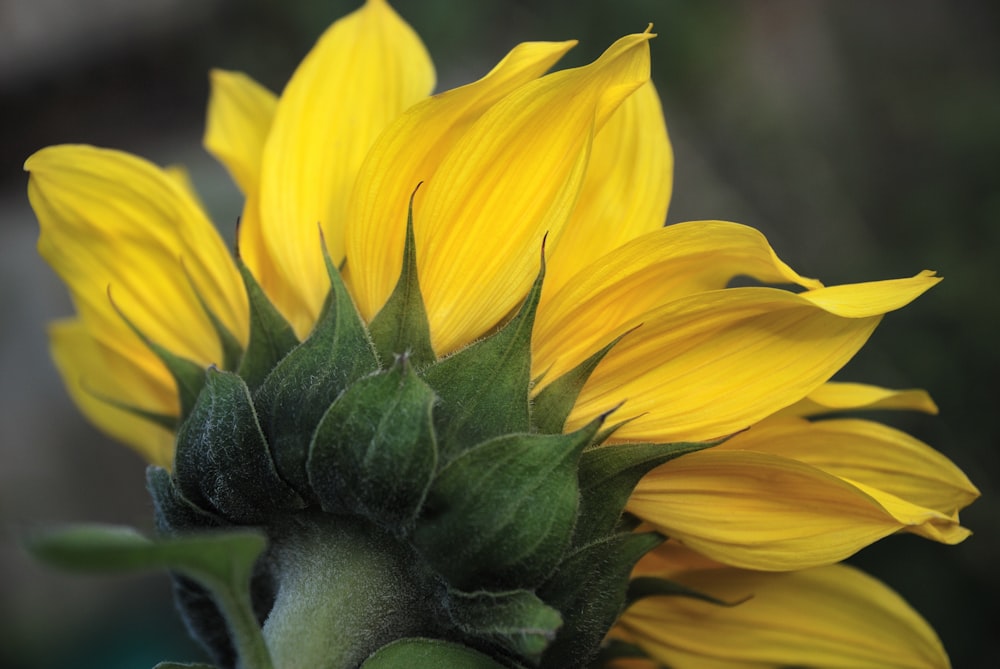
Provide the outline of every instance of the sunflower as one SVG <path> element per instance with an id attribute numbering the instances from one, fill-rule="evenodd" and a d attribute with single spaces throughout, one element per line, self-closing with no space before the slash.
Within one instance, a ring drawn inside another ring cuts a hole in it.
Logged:
<path id="1" fill-rule="evenodd" d="M 830 415 L 868 409 L 937 410 L 926 393 L 831 382 L 831 377 L 862 347 L 884 314 L 907 305 L 940 280 L 928 270 L 907 278 L 828 287 L 789 268 L 755 229 L 719 220 L 663 225 L 671 193 L 673 157 L 658 97 L 649 77 L 649 31 L 620 38 L 590 65 L 546 74 L 575 42 L 520 43 L 479 81 L 434 95 L 434 68 L 417 34 L 382 0 L 368 0 L 363 7 L 330 26 L 277 97 L 241 72 L 213 71 L 205 145 L 226 167 L 245 196 L 234 257 L 209 221 L 184 173 L 114 150 L 72 144 L 46 148 L 28 158 L 29 196 L 41 227 L 39 250 L 68 286 L 78 314 L 51 327 L 52 354 L 74 401 L 97 426 L 147 458 L 160 529 L 167 534 L 231 526 L 262 526 L 272 545 L 253 582 L 253 596 L 275 666 L 386 666 L 403 642 L 404 660 L 447 652 L 457 666 L 572 666 L 661 662 L 673 666 L 946 666 L 947 658 L 933 631 L 897 595 L 838 561 L 898 530 L 953 544 L 968 536 L 957 514 L 979 494 L 961 471 L 924 443 L 875 421 Z M 197 587 L 180 580 L 178 602 L 219 666 L 236 666 L 238 651 L 217 611 L 196 606 Z"/>

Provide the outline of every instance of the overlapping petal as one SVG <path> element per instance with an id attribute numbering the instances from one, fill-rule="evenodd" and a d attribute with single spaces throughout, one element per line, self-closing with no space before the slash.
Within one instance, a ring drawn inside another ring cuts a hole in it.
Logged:
<path id="1" fill-rule="evenodd" d="M 724 607 L 689 598 L 658 597 L 641 600 L 627 610 L 618 624 L 621 631 L 658 661 L 670 666 L 710 669 L 770 668 L 788 666 L 847 669 L 880 669 L 888 666 L 915 669 L 942 669 L 951 665 L 936 633 L 903 599 L 877 580 L 843 564 L 790 573 L 778 574 L 727 568 L 668 573 L 663 575 L 728 602 L 749 599 L 735 606 Z"/>
<path id="2" fill-rule="evenodd" d="M 832 413 L 840 411 L 861 409 L 912 410 L 937 415 L 938 408 L 926 391 L 919 389 L 895 390 L 866 384 L 839 382 L 828 382 L 818 387 L 804 399 L 779 413 L 780 416 L 811 416 Z"/>
<path id="3" fill-rule="evenodd" d="M 423 183 L 426 190 L 443 158 L 474 121 L 501 98 L 543 74 L 577 42 L 524 42 L 517 46 L 485 76 L 476 82 L 434 96 L 412 107 L 386 129 L 372 148 L 361 169 L 348 210 L 345 241 L 352 279 L 352 292 L 361 314 L 370 320 L 387 298 L 399 275 L 409 202 L 418 184 Z"/>
<path id="4" fill-rule="evenodd" d="M 430 93 L 434 85 L 434 69 L 420 39 L 384 0 L 370 0 L 361 8 L 331 25 L 296 71 L 281 96 L 264 150 L 260 186 L 260 209 L 263 243 L 283 281 L 299 294 L 302 311 L 289 313 L 295 305 L 279 305 L 300 335 L 306 334 L 320 312 L 328 287 L 317 226 L 321 226 L 331 255 L 337 263 L 344 257 L 343 242 L 346 207 L 360 164 L 380 132 L 405 109 Z"/>
<path id="5" fill-rule="evenodd" d="M 522 86 L 491 107 L 458 140 L 440 164 L 415 216 L 415 232 L 421 282 L 435 349 L 446 353 L 482 334 L 515 307 L 538 272 L 539 254 L 545 234 L 555 244 L 576 202 L 583 181 L 592 138 L 625 99 L 649 79 L 648 33 L 623 37 L 593 63 L 585 67 L 557 72 Z"/>
<path id="6" fill-rule="evenodd" d="M 222 362 L 222 353 L 218 335 L 205 307 L 244 345 L 248 334 L 248 307 L 241 279 L 221 238 L 187 190 L 174 178 L 148 162 L 128 154 L 86 146 L 56 146 L 38 151 L 24 165 L 30 173 L 28 194 L 41 226 L 39 250 L 69 287 L 82 321 L 95 339 L 115 348 L 136 350 L 136 357 L 154 357 L 131 331 L 115 306 L 147 337 L 175 353 L 205 365 Z"/>

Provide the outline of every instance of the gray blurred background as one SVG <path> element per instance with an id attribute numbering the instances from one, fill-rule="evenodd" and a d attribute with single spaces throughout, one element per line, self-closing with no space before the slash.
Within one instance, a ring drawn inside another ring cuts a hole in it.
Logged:
<path id="1" fill-rule="evenodd" d="M 941 417 L 885 417 L 933 444 L 961 465 L 985 495 L 962 516 L 976 534 L 960 547 L 944 547 L 910 536 L 890 537 L 853 559 L 902 593 L 936 627 L 957 667 L 1000 667 L 1000 536 L 1000 459 L 997 434 L 998 302 L 1000 235 L 1000 4 L 992 1 L 887 3 L 785 0 L 667 1 L 398 0 L 395 5 L 425 39 L 445 88 L 479 77 L 514 43 L 528 39 L 581 39 L 567 64 L 589 61 L 615 38 L 654 22 L 653 65 L 676 152 L 675 194 L 668 221 L 726 218 L 763 229 L 780 255 L 801 273 L 835 283 L 909 276 L 926 267 L 941 272 L 946 281 L 902 312 L 892 314 L 841 378 L 930 390 L 942 409 Z M 26 200 L 22 161 L 34 150 L 53 143 L 84 142 L 128 150 L 161 164 L 185 163 L 219 225 L 229 235 L 241 202 L 225 173 L 200 149 L 209 67 L 244 70 L 277 92 L 322 29 L 356 2 L 295 0 L 0 0 L 0 554 L 0 666 L 21 669 L 143 669 L 162 659 L 200 660 L 172 611 L 165 577 L 84 578 L 57 573 L 32 563 L 16 545 L 23 532 L 44 522 L 99 521 L 151 526 L 141 460 L 96 433 L 72 408 L 47 355 L 44 324 L 71 311 L 64 290 L 35 253 L 36 225 Z"/>

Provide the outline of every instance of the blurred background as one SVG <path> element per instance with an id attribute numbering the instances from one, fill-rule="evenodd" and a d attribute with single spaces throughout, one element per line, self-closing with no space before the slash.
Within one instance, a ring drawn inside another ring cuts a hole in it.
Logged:
<path id="1" fill-rule="evenodd" d="M 785 0 L 644 0 L 531 2 L 527 0 L 398 0 L 394 5 L 423 37 L 437 65 L 441 89 L 467 82 L 486 72 L 515 42 L 534 39 L 581 39 L 566 64 L 586 63 L 617 37 L 654 23 L 653 66 L 676 153 L 675 191 L 668 222 L 717 218 L 750 224 L 765 232 L 782 258 L 802 273 L 830 284 L 908 276 L 929 267 L 946 279 L 925 297 L 886 319 L 867 347 L 839 377 L 897 387 L 927 387 L 941 407 L 940 417 L 887 416 L 956 460 L 984 494 L 962 517 L 976 535 L 958 547 L 944 547 L 908 535 L 887 538 L 852 560 L 899 590 L 937 629 L 957 668 L 1000 666 L 1000 453 L 997 428 L 1000 302 L 993 291 L 1000 283 L 1000 4 L 987 0 L 952 3 L 916 0 L 904 4 Z M 303 0 L 0 0 L 0 508 L 0 666 L 19 669 L 142 669 L 162 659 L 200 660 L 172 611 L 166 577 L 85 578 L 54 572 L 31 562 L 16 545 L 23 532 L 44 522 L 99 521 L 151 527 L 141 460 L 96 433 L 72 408 L 46 352 L 45 323 L 72 312 L 65 291 L 35 253 L 36 223 L 27 203 L 22 162 L 34 150 L 55 143 L 82 142 L 124 149 L 163 164 L 184 163 L 225 235 L 230 233 L 242 203 L 226 174 L 200 148 L 210 67 L 244 70 L 277 92 L 324 27 L 359 3 Z"/>

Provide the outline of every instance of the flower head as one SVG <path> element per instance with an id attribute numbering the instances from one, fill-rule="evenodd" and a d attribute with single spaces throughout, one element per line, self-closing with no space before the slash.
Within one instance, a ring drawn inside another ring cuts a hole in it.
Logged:
<path id="1" fill-rule="evenodd" d="M 828 287 L 798 274 L 780 259 L 758 231 L 735 223 L 700 221 L 662 227 L 671 191 L 673 159 L 657 94 L 650 80 L 647 30 L 614 42 L 594 63 L 545 74 L 573 42 L 520 44 L 479 81 L 431 96 L 435 72 L 418 37 L 383 0 L 372 0 L 328 29 L 278 97 L 242 73 L 213 71 L 205 145 L 226 166 L 246 198 L 232 259 L 183 178 L 126 153 L 86 146 L 52 146 L 27 159 L 30 198 L 42 228 L 39 250 L 69 286 L 78 316 L 51 328 L 53 356 L 74 399 L 95 424 L 140 451 L 155 467 L 150 475 L 161 526 L 170 533 L 205 525 L 264 525 L 274 545 L 268 578 L 254 583 L 272 610 L 264 631 L 278 657 L 303 652 L 283 639 L 307 599 L 289 564 L 313 550 L 373 551 L 417 585 L 391 589 L 409 619 L 424 616 L 424 626 L 395 621 L 343 661 L 360 661 L 387 642 L 415 635 L 457 641 L 513 665 L 587 662 L 621 609 L 630 567 L 662 538 L 710 557 L 714 568 L 676 581 L 726 599 L 758 592 L 758 600 L 744 607 L 652 597 L 630 608 L 616 629 L 658 661 L 701 667 L 697 645 L 670 646 L 681 620 L 707 631 L 716 623 L 749 641 L 732 647 L 751 663 L 819 664 L 854 652 L 831 641 L 817 656 L 761 652 L 788 639 L 755 635 L 753 625 L 787 613 L 787 597 L 822 590 L 848 611 L 879 598 L 890 637 L 870 657 L 909 645 L 916 634 L 940 650 L 928 627 L 892 594 L 868 590 L 858 573 L 831 565 L 899 529 L 955 544 L 967 535 L 957 513 L 979 494 L 963 474 L 926 444 L 866 419 L 812 420 L 825 412 L 874 406 L 931 410 L 929 398 L 919 393 L 833 383 L 829 380 L 864 344 L 884 314 L 906 305 L 940 280 L 931 271 L 910 278 Z M 814 624 L 863 636 L 827 610 Z M 588 610 L 586 587 L 608 591 Z M 309 525 L 315 544 L 287 529 Z M 653 570 L 662 584 L 683 570 Z M 759 285 L 731 287 L 736 276 Z"/>

